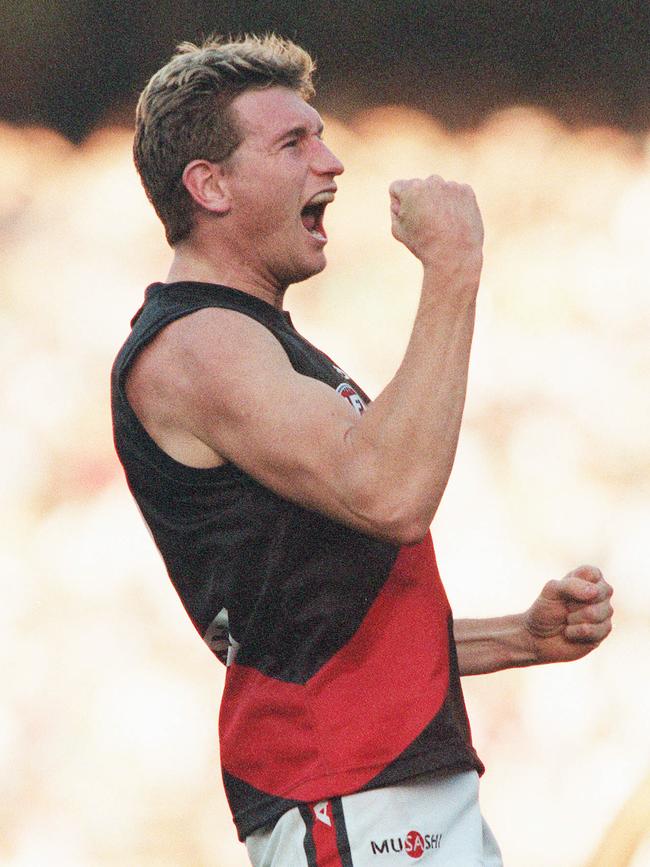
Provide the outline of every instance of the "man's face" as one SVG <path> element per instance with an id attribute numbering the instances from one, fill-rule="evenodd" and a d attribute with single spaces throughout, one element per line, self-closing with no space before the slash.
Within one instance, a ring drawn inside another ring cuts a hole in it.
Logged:
<path id="1" fill-rule="evenodd" d="M 283 87 L 246 91 L 233 101 L 232 110 L 243 133 L 243 139 L 225 167 L 231 202 L 229 216 L 231 241 L 242 260 L 267 282 L 283 287 L 322 271 L 326 263 L 324 248 L 327 241 L 322 219 L 326 204 L 333 200 L 336 189 L 334 178 L 343 171 L 343 166 L 321 140 L 323 126 L 319 114 L 294 91 Z"/>

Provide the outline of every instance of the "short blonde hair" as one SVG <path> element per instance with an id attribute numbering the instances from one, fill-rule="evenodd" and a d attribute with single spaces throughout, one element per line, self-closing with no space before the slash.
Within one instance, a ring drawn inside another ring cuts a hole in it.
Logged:
<path id="1" fill-rule="evenodd" d="M 315 63 L 307 52 L 287 39 L 271 34 L 262 36 L 246 35 L 227 41 L 212 37 L 199 46 L 189 42 L 182 43 L 168 63 L 152 76 L 142 93 L 137 106 L 134 146 L 134 160 L 146 192 L 164 226 L 168 243 L 173 246 L 189 236 L 193 228 L 195 204 L 181 180 L 186 165 L 195 158 L 223 163 L 241 143 L 242 135 L 230 109 L 231 101 L 245 90 L 279 86 L 290 87 L 308 101 L 314 94 L 312 79 Z"/>

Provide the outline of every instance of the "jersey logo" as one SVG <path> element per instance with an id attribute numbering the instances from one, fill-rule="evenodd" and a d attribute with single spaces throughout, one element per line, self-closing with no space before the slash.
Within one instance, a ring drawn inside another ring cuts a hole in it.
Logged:
<path id="1" fill-rule="evenodd" d="M 336 389 L 336 393 L 347 399 L 359 415 L 363 413 L 365 409 L 365 405 L 361 397 L 349 383 L 341 383 Z"/>
<path id="2" fill-rule="evenodd" d="M 329 803 L 328 801 L 324 801 L 317 804 L 313 807 L 313 811 L 315 816 L 317 820 L 329 827 L 332 827 L 332 823 L 327 811 Z"/>

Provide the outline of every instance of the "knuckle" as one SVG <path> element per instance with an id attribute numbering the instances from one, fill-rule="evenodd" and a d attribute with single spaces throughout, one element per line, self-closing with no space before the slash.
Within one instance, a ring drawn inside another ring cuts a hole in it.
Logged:
<path id="1" fill-rule="evenodd" d="M 600 606 L 594 616 L 593 622 L 598 623 L 602 623 L 607 621 L 611 617 L 611 613 L 608 606 Z"/>
<path id="2" fill-rule="evenodd" d="M 606 620 L 598 625 L 597 630 L 597 641 L 600 642 L 606 638 L 612 631 L 612 624 L 611 620 Z"/>

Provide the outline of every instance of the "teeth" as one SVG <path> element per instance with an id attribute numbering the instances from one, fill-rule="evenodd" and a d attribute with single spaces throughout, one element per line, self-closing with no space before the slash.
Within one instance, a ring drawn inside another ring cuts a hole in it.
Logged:
<path id="1" fill-rule="evenodd" d="M 316 205 L 327 204 L 333 202 L 335 197 L 333 192 L 329 191 L 325 191 L 315 195 L 311 200 L 310 198 L 308 205 L 311 206 Z"/>

